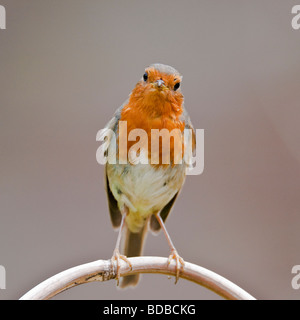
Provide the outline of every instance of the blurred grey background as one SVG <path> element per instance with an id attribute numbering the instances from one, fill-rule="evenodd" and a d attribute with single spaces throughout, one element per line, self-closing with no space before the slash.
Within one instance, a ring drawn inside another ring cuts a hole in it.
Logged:
<path id="1" fill-rule="evenodd" d="M 291 268 L 300 262 L 299 208 L 300 164 L 299 126 L 300 108 L 300 31 L 291 28 L 291 8 L 300 1 L 265 0 L 245 1 L 236 0 L 218 1 L 160 1 L 0 0 L 7 10 L 7 29 L 0 32 L 0 264 L 6 267 L 6 290 L 0 290 L 0 299 L 16 299 L 43 280 L 65 269 L 87 262 L 111 257 L 117 235 L 111 227 L 103 181 L 103 167 L 96 162 L 96 135 L 126 98 L 149 64 L 159 62 L 172 65 L 183 74 L 182 90 L 185 96 L 185 103 L 196 129 L 205 129 L 205 168 L 202 175 L 189 177 L 166 225 L 176 247 L 184 259 L 217 272 L 240 286 L 259 299 L 300 299 L 300 292 L 291 287 Z M 221 299 L 211 291 L 181 279 L 175 287 L 174 280 L 162 275 L 143 275 L 139 286 L 133 290 L 117 290 L 115 281 L 82 285 L 60 294 L 56 299 Z M 169 247 L 161 233 L 158 237 L 148 235 L 144 255 L 169 256 Z"/>

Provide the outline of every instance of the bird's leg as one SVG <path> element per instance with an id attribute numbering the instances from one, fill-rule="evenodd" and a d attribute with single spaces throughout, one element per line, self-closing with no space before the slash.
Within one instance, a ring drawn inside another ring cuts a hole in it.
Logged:
<path id="1" fill-rule="evenodd" d="M 120 273 L 120 259 L 126 262 L 130 267 L 132 270 L 132 265 L 126 256 L 120 254 L 119 250 L 120 248 L 121 239 L 125 224 L 125 219 L 128 213 L 128 209 L 124 204 L 124 209 L 122 213 L 122 218 L 120 226 L 116 244 L 111 260 L 112 266 L 114 265 L 114 261 L 116 261 L 117 265 L 117 273 L 116 275 L 117 285 L 119 285 Z"/>
<path id="2" fill-rule="evenodd" d="M 168 259 L 168 266 L 171 262 L 173 258 L 174 259 L 176 263 L 176 277 L 175 284 L 178 282 L 180 270 L 181 269 L 184 267 L 184 261 L 178 254 L 168 233 L 164 223 L 162 219 L 159 214 L 158 212 L 156 215 L 156 217 L 165 235 L 171 250 L 171 253 Z"/>

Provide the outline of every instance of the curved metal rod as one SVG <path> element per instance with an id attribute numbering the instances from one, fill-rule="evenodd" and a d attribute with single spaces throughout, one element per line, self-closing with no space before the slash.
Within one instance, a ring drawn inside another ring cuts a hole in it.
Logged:
<path id="1" fill-rule="evenodd" d="M 78 285 L 94 281 L 106 281 L 116 278 L 116 264 L 112 265 L 111 260 L 98 260 L 68 269 L 53 276 L 42 282 L 22 296 L 19 300 L 39 300 L 50 299 L 61 292 Z M 183 269 L 180 273 L 180 278 L 186 279 L 192 281 L 209 289 L 227 299 L 234 300 L 255 300 L 255 298 L 235 284 L 223 277 L 209 270 L 186 261 Z M 157 273 L 176 276 L 175 261 L 168 265 L 168 258 L 158 257 L 134 257 L 128 259 L 132 265 L 132 271 L 125 262 L 121 260 L 120 267 L 120 274 L 123 276 L 138 273 Z"/>

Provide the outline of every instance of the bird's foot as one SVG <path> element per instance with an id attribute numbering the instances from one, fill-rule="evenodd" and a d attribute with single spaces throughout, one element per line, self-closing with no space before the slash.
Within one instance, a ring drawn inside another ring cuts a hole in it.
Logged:
<path id="1" fill-rule="evenodd" d="M 168 265 L 170 265 L 171 261 L 174 260 L 175 260 L 176 266 L 175 268 L 176 272 L 176 276 L 175 285 L 178 282 L 179 278 L 180 270 L 182 270 L 184 266 L 185 263 L 183 259 L 180 257 L 175 249 L 173 249 L 168 259 Z"/>
<path id="2" fill-rule="evenodd" d="M 130 269 L 132 269 L 132 265 L 131 263 L 126 256 L 120 254 L 120 253 L 118 249 L 119 248 L 115 248 L 114 252 L 113 253 L 113 257 L 112 255 L 111 262 L 113 268 L 114 266 L 114 261 L 116 261 L 117 267 L 116 278 L 117 282 L 117 286 L 119 285 L 120 273 L 120 260 L 122 260 L 126 262 L 130 267 Z"/>

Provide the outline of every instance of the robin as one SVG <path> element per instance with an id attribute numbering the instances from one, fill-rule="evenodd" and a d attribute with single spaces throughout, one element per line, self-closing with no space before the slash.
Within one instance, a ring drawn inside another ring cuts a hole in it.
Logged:
<path id="1" fill-rule="evenodd" d="M 171 66 L 160 64 L 153 64 L 146 68 L 142 77 L 130 94 L 128 99 L 116 112 L 105 128 L 116 134 L 116 142 L 108 135 L 105 152 L 114 151 L 118 157 L 116 163 L 105 163 L 105 179 L 109 210 L 113 227 L 120 228 L 115 249 L 112 258 L 112 263 L 117 261 L 117 284 L 119 284 L 119 268 L 120 258 L 131 265 L 127 257 L 141 256 L 148 228 L 155 233 L 162 229 L 168 241 L 171 251 L 168 263 L 175 259 L 176 265 L 176 283 L 179 277 L 180 269 L 184 267 L 184 260 L 178 255 L 165 226 L 165 222 L 176 199 L 184 183 L 188 165 L 188 161 L 176 162 L 175 147 L 182 145 L 180 155 L 184 155 L 186 143 L 190 143 L 195 150 L 195 133 L 189 117 L 183 103 L 183 95 L 180 88 L 182 77 L 178 71 Z M 163 162 L 164 152 L 162 142 L 156 151 L 151 150 L 151 136 L 154 129 L 170 133 L 175 129 L 180 133 L 180 141 L 173 139 L 169 145 L 170 163 Z M 128 139 L 129 133 L 136 128 L 146 133 L 148 138 L 144 144 L 140 144 L 138 154 L 146 154 L 149 163 L 136 163 L 128 161 L 130 152 L 134 142 Z M 139 279 L 139 275 L 129 275 L 122 279 L 121 287 L 135 286 Z M 125 239 L 124 243 L 123 254 L 119 254 L 122 234 Z M 158 160 L 151 164 L 151 156 L 156 155 Z M 185 128 L 189 132 L 188 139 L 184 138 Z M 121 149 L 120 144 L 125 139 L 127 143 Z M 121 124 L 126 123 L 125 130 L 121 129 Z"/>

